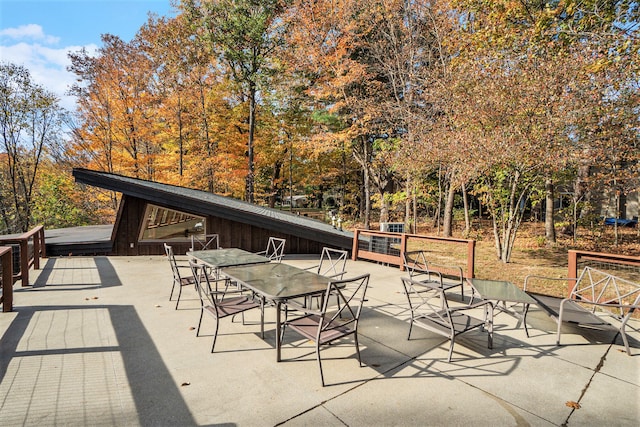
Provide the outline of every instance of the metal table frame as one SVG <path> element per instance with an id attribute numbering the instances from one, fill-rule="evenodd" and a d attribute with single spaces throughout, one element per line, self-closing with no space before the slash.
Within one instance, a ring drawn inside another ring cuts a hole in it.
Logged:
<path id="1" fill-rule="evenodd" d="M 473 289 L 474 293 L 478 293 L 480 298 L 497 302 L 494 306 L 501 311 L 505 311 L 519 318 L 523 323 L 525 331 L 528 337 L 528 331 L 526 323 L 526 315 L 530 305 L 537 303 L 534 299 L 514 284 L 508 281 L 491 280 L 472 278 L 468 278 L 467 281 Z M 506 302 L 510 302 L 516 304 L 523 304 L 523 309 L 521 314 L 506 307 Z M 503 301 L 503 308 L 498 304 Z"/>
<path id="2" fill-rule="evenodd" d="M 266 300 L 272 301 L 276 307 L 276 361 L 281 361 L 281 304 L 290 299 L 318 295 L 325 292 L 331 279 L 291 265 L 279 263 L 270 263 L 268 264 L 257 264 L 246 266 L 231 267 L 222 269 L 223 274 L 259 295 Z"/>
<path id="3" fill-rule="evenodd" d="M 270 262 L 269 258 L 238 248 L 225 248 L 221 249 L 216 249 L 193 251 L 188 251 L 186 255 L 194 258 L 203 263 L 216 270 L 226 267 L 248 265 L 266 263 Z"/>

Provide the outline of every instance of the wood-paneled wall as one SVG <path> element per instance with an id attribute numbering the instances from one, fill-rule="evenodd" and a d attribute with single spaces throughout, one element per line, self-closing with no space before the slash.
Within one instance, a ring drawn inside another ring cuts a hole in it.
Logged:
<path id="1" fill-rule="evenodd" d="M 212 216 L 207 216 L 207 234 L 216 233 L 220 235 L 220 247 L 236 247 L 253 252 L 257 252 L 265 249 L 270 236 L 286 238 L 285 254 L 319 254 L 326 245 L 321 242 L 301 238 L 288 234 L 276 233 L 270 230 L 244 223 L 232 221 L 223 218 Z M 144 255 L 159 255 L 164 254 L 163 242 L 138 242 L 138 238 L 144 217 L 146 205 L 144 200 L 123 194 L 118 215 L 114 229 L 113 255 L 127 256 Z M 183 254 L 190 249 L 190 242 L 172 242 L 175 254 Z M 196 212 L 188 212 L 197 215 L 202 215 Z M 175 207 L 165 206 L 170 209 L 176 209 Z"/>

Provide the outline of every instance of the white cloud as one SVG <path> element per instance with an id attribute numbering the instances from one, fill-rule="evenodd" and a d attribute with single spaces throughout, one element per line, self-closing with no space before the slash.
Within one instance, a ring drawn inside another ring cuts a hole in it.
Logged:
<path id="1" fill-rule="evenodd" d="M 51 48 L 38 43 L 19 42 L 11 45 L 0 45 L 0 61 L 23 66 L 28 69 L 34 82 L 57 95 L 60 99 L 61 106 L 70 111 L 75 110 L 75 98 L 65 94 L 75 81 L 75 75 L 67 71 L 67 66 L 72 65 L 68 57 L 68 52 L 77 52 L 84 47 L 90 55 L 95 53 L 98 48 L 95 44 L 84 46 L 70 46 L 58 48 Z M 7 29 L 1 32 L 6 33 Z"/>
<path id="2" fill-rule="evenodd" d="M 29 24 L 27 25 L 23 25 L 16 28 L 8 28 L 0 30 L 0 37 L 4 36 L 16 40 L 31 40 L 41 42 L 50 45 L 54 45 L 58 43 L 60 39 L 59 37 L 51 36 L 45 34 L 42 27 L 36 24 Z"/>

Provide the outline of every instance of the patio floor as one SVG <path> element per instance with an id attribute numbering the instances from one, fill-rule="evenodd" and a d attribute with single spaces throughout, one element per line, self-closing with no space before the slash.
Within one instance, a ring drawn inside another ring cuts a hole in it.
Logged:
<path id="1" fill-rule="evenodd" d="M 533 306 L 529 316 L 530 339 L 512 315 L 499 312 L 495 318 L 493 349 L 488 349 L 486 333 L 477 330 L 461 336 L 456 342 L 452 362 L 447 363 L 448 341 L 417 327 L 408 341 L 408 311 L 400 280 L 401 270 L 363 261 L 347 261 L 348 276 L 371 272 L 371 280 L 359 332 L 364 367 L 359 368 L 351 339 L 322 350 L 326 387 L 322 388 L 313 344 L 292 334 L 285 335 L 281 362 L 277 364 L 274 346 L 275 309 L 266 308 L 266 339 L 260 338 L 259 311 L 246 313 L 247 326 L 223 318 L 214 355 L 210 351 L 214 323 L 205 316 L 201 338 L 194 336 L 200 310 L 195 290 L 185 287 L 179 310 L 168 299 L 172 277 L 166 257 L 70 257 L 45 259 L 41 270 L 33 272 L 33 287 L 15 287 L 14 312 L 0 314 L 0 424 L 7 426 L 28 425 L 143 425 L 174 426 L 207 425 L 247 426 L 260 425 L 314 426 L 509 425 L 637 425 L 640 413 L 640 322 L 635 320 L 629 329 L 633 356 L 625 354 L 621 338 L 610 332 L 580 332 L 568 326 L 562 335 L 563 346 L 555 346 L 555 323 Z M 283 261 L 304 268 L 315 264 L 315 258 L 299 257 Z M 576 402 L 579 410 L 567 405 Z"/>

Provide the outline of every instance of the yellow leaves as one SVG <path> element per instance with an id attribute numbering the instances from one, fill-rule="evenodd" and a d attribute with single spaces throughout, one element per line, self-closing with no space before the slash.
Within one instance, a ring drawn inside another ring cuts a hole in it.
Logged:
<path id="1" fill-rule="evenodd" d="M 604 58 L 600 58 L 593 63 L 587 67 L 587 71 L 591 73 L 598 73 L 608 67 L 610 63 L 609 59 L 602 57 Z"/>

